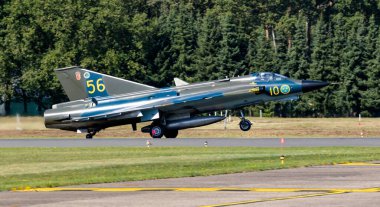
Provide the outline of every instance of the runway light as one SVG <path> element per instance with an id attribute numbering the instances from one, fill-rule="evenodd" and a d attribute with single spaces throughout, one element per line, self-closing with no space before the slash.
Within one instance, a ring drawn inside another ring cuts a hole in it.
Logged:
<path id="1" fill-rule="evenodd" d="M 285 160 L 285 156 L 283 155 L 281 155 L 280 158 L 281 164 L 283 165 Z"/>
<path id="2" fill-rule="evenodd" d="M 205 141 L 204 143 L 204 147 L 208 147 L 208 141 Z"/>
<path id="3" fill-rule="evenodd" d="M 146 147 L 149 148 L 150 148 L 150 147 L 152 144 L 148 139 L 146 142 Z"/>

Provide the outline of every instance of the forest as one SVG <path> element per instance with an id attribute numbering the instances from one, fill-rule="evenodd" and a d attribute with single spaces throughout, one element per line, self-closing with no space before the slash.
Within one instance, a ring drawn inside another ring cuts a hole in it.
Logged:
<path id="1" fill-rule="evenodd" d="M 308 79 L 328 81 L 331 85 L 315 93 L 304 95 L 297 101 L 264 104 L 245 109 L 254 112 L 261 108 L 267 116 L 296 117 L 302 116 L 313 117 L 333 117 L 380 116 L 380 37 L 379 33 L 380 13 L 380 0 L 203 0 L 65 0 L 0 0 L 0 91 L 1 101 L 8 111 L 12 100 L 27 103 L 31 101 L 37 103 L 42 113 L 53 104 L 68 100 L 54 74 L 54 69 L 75 65 L 157 87 L 165 87 L 172 86 L 174 76 L 189 82 L 203 81 L 245 75 L 253 72 L 266 71 L 279 73 L 295 79 Z"/>

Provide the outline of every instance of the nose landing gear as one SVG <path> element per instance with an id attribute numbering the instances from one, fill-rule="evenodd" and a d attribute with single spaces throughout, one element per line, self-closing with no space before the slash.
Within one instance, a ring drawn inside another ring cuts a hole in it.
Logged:
<path id="1" fill-rule="evenodd" d="M 88 133 L 86 135 L 86 139 L 92 139 L 94 135 L 95 136 L 97 132 L 96 130 L 91 130 L 93 131 L 88 131 Z"/>
<path id="2" fill-rule="evenodd" d="M 243 118 L 240 122 L 239 125 L 240 129 L 243 131 L 249 131 L 251 128 L 252 123 L 248 120 Z"/>
<path id="3" fill-rule="evenodd" d="M 240 129 L 243 131 L 249 131 L 251 128 L 252 124 L 247 118 L 246 120 L 243 112 L 244 111 L 240 111 L 241 116 L 241 120 L 239 124 Z"/>

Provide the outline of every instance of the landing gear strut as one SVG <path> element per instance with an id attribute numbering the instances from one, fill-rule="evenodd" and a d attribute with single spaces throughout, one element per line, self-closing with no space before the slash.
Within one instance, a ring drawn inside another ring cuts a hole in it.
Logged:
<path id="1" fill-rule="evenodd" d="M 241 120 L 239 124 L 240 129 L 243 131 L 249 131 L 251 128 L 252 123 L 249 120 L 245 119 L 245 117 L 243 111 L 241 110 L 240 112 L 241 116 Z"/>

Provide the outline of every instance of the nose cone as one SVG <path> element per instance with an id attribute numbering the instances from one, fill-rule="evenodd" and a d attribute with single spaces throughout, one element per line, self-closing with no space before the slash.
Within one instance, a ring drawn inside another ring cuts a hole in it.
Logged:
<path id="1" fill-rule="evenodd" d="M 304 93 L 319 89 L 324 87 L 330 84 L 327 82 L 322 81 L 306 80 L 302 80 L 302 92 L 304 92 Z"/>

